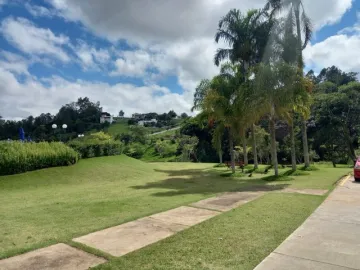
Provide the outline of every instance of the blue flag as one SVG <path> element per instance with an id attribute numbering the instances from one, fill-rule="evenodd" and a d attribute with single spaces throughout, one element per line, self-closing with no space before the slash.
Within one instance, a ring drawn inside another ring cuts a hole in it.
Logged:
<path id="1" fill-rule="evenodd" d="M 23 128 L 20 128 L 19 131 L 20 140 L 23 141 L 25 140 L 25 133 Z"/>

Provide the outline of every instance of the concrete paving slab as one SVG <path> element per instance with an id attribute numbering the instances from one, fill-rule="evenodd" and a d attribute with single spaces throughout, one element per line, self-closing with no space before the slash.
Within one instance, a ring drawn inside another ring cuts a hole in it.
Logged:
<path id="1" fill-rule="evenodd" d="M 195 208 L 193 207 L 183 206 L 171 210 L 150 216 L 150 218 L 166 222 L 188 226 L 192 226 L 202 222 L 215 216 L 221 213 L 220 212 L 203 209 Z"/>
<path id="2" fill-rule="evenodd" d="M 349 270 L 349 268 L 330 264 L 313 261 L 295 257 L 292 257 L 285 255 L 274 253 L 272 253 L 260 264 L 253 270 L 299 270 L 297 269 L 306 270 Z"/>
<path id="3" fill-rule="evenodd" d="M 296 270 L 309 269 L 322 269 L 323 264 L 328 265 L 323 269 L 360 269 L 360 206 L 359 202 L 360 194 L 360 185 L 354 182 L 350 179 L 348 182 L 341 181 L 339 185 L 318 209 L 313 213 L 309 219 L 305 222 L 256 268 L 256 270 L 271 269 L 292 269 Z M 314 262 L 314 267 L 307 268 L 310 262 Z M 311 261 L 305 263 L 304 261 Z"/>
<path id="4" fill-rule="evenodd" d="M 187 226 L 179 224 L 175 224 L 167 221 L 158 220 L 148 217 L 137 220 L 96 232 L 77 238 L 73 239 L 73 241 L 78 242 L 105 252 L 115 256 L 121 256 L 161 240 L 170 236 L 177 232 L 187 228 Z"/>
<path id="5" fill-rule="evenodd" d="M 106 262 L 106 260 L 61 243 L 55 245 L 33 251 L 20 255 L 6 259 L 0 261 L 0 269 L 3 270 L 51 270 L 85 270 L 95 266 Z"/>
<path id="6" fill-rule="evenodd" d="M 317 209 L 312 216 L 314 218 L 324 219 L 332 221 L 344 222 L 349 223 L 354 223 L 360 225 L 360 205 L 352 205 L 352 204 L 335 201 L 330 200 L 325 203 Z"/>
<path id="7" fill-rule="evenodd" d="M 202 208 L 215 210 L 220 211 L 228 211 L 253 200 L 256 199 L 264 194 L 265 193 L 259 192 L 234 192 L 232 193 L 226 193 L 221 195 L 217 197 L 207 199 L 194 203 L 189 206 L 192 206 Z"/>
<path id="8" fill-rule="evenodd" d="M 316 195 L 320 196 L 325 195 L 328 191 L 329 190 L 315 189 L 300 189 L 290 188 L 287 188 L 283 189 L 279 192 L 290 193 L 294 193 L 310 195 Z"/>
<path id="9" fill-rule="evenodd" d="M 355 269 L 360 269 L 360 226 L 356 224 L 346 223 L 329 220 L 318 219 L 315 217 L 311 217 L 298 229 L 279 247 L 275 251 L 276 253 L 327 263 Z"/>

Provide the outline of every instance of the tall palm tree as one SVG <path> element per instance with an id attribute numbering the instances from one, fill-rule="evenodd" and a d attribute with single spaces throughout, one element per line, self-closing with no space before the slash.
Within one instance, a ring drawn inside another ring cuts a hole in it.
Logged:
<path id="1" fill-rule="evenodd" d="M 280 118 L 286 118 L 289 113 L 289 106 L 292 102 L 293 91 L 293 87 L 290 87 L 293 83 L 294 76 L 296 76 L 298 70 L 296 66 L 290 65 L 283 62 L 277 62 L 269 64 L 260 64 L 257 70 L 255 81 L 258 99 L 257 100 L 262 106 L 262 113 L 269 116 L 269 126 L 271 141 L 271 149 L 272 163 L 275 171 L 275 175 L 278 176 L 278 164 L 276 144 L 275 127 L 276 120 Z"/>
<path id="2" fill-rule="evenodd" d="M 310 18 L 308 17 L 306 13 L 303 5 L 302 0 L 269 0 L 265 6 L 264 10 L 272 9 L 271 16 L 275 15 L 284 9 L 287 9 L 288 14 L 288 18 L 294 18 L 291 22 L 291 26 L 296 28 L 295 33 L 296 31 L 297 43 L 298 57 L 297 61 L 299 69 L 303 70 L 304 66 L 302 52 L 310 41 L 312 36 L 312 26 Z M 302 135 L 305 167 L 311 166 L 310 165 L 309 151 L 307 134 L 306 115 L 303 115 L 302 126 Z M 302 35 L 303 34 L 304 38 L 302 41 Z"/>
<path id="3" fill-rule="evenodd" d="M 241 71 L 245 80 L 251 76 L 250 71 L 252 67 L 261 62 L 269 39 L 270 31 L 275 21 L 269 17 L 268 14 L 260 10 L 250 10 L 247 14 L 243 14 L 238 10 L 234 9 L 231 10 L 220 20 L 218 30 L 215 36 L 215 41 L 218 42 L 222 40 L 228 44 L 229 48 L 220 48 L 215 55 L 215 64 L 218 65 L 225 60 L 229 60 L 233 63 L 239 63 L 241 66 Z M 246 128 L 251 127 L 253 135 L 254 133 L 254 126 L 258 117 L 253 117 L 257 115 L 257 108 L 253 106 L 242 112 L 248 120 L 253 121 Z M 243 147 L 244 163 L 248 163 L 247 151 L 246 130 L 243 128 L 241 134 Z M 252 138 L 253 145 L 253 149 L 256 155 L 256 142 L 255 137 Z M 254 168 L 258 168 L 258 163 L 256 159 L 254 159 Z"/>
<path id="4" fill-rule="evenodd" d="M 233 101 L 236 89 L 233 88 L 231 83 L 228 78 L 220 75 L 214 77 L 208 90 L 203 102 L 203 109 L 205 113 L 210 117 L 208 118 L 215 120 L 218 126 L 217 133 L 222 128 L 227 129 L 229 136 L 229 150 L 231 158 L 231 162 L 232 172 L 235 173 L 235 163 L 234 146 L 234 142 L 238 128 L 235 106 Z"/>

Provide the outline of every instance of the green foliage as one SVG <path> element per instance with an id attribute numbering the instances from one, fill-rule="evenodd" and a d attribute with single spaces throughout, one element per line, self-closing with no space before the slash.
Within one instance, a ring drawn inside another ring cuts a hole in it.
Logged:
<path id="1" fill-rule="evenodd" d="M 163 157 L 167 157 L 174 156 L 176 155 L 177 147 L 178 146 L 174 143 L 168 141 L 164 141 L 158 140 L 155 144 L 155 150 L 158 155 L 163 158 Z"/>
<path id="2" fill-rule="evenodd" d="M 138 159 L 143 158 L 141 157 L 145 154 L 147 146 L 141 143 L 137 142 L 133 142 L 125 146 L 124 150 L 124 154 L 125 154 L 128 156 Z"/>
<path id="3" fill-rule="evenodd" d="M 97 132 L 99 133 L 94 133 L 88 136 L 83 137 L 75 139 L 69 142 L 68 145 L 77 151 L 81 156 L 81 158 L 88 158 L 104 156 L 109 156 L 120 155 L 122 152 L 122 143 L 118 141 L 113 140 L 111 136 L 102 132 Z"/>
<path id="4" fill-rule="evenodd" d="M 60 166 L 65 166 L 75 164 L 78 160 L 78 153 L 63 143 L 55 142 L 28 143 L 14 142 L 0 142 L 0 175 L 4 175 L 20 173 L 44 168 Z"/>

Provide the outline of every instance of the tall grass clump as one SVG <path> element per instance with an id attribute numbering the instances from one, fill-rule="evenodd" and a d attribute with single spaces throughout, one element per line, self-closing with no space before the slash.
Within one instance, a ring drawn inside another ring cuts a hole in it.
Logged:
<path id="1" fill-rule="evenodd" d="M 109 135 L 103 132 L 99 132 L 90 135 L 72 140 L 68 144 L 71 148 L 75 149 L 81 156 L 81 158 L 88 158 L 104 156 L 109 156 L 120 155 L 122 152 L 123 145 L 120 141 L 116 141 Z"/>
<path id="2" fill-rule="evenodd" d="M 66 145 L 60 142 L 47 142 L 33 143 L 11 142 L 0 142 L 0 175 L 7 175 L 14 174 L 45 168 L 60 166 L 66 166 L 74 164 L 78 161 L 79 156 L 78 153 Z"/>

